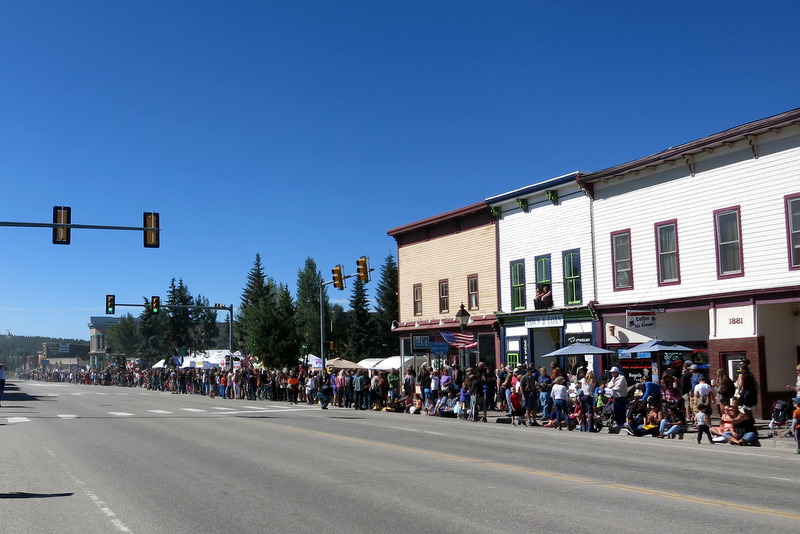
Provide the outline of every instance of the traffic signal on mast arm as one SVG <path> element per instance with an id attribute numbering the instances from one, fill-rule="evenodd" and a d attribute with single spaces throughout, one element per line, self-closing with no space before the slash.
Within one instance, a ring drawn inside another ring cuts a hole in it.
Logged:
<path id="1" fill-rule="evenodd" d="M 111 314 L 112 316 L 115 312 L 115 295 L 106 295 L 106 314 Z"/>
<path id="2" fill-rule="evenodd" d="M 144 238 L 144 248 L 159 248 L 160 244 L 160 237 L 159 214 L 155 212 L 144 212 L 143 216 Z"/>
<path id="3" fill-rule="evenodd" d="M 370 282 L 370 274 L 368 258 L 367 256 L 363 256 L 356 261 L 357 267 L 357 274 L 360 281 L 366 282 Z"/>
<path id="4" fill-rule="evenodd" d="M 160 307 L 160 302 L 161 300 L 159 296 L 152 296 L 151 299 L 151 311 L 154 313 L 159 313 L 161 306 Z"/>
<path id="5" fill-rule="evenodd" d="M 338 265 L 332 269 L 333 277 L 333 281 L 334 287 L 340 290 L 344 290 L 343 265 Z"/>
<path id="6" fill-rule="evenodd" d="M 71 208 L 64 206 L 53 206 L 53 224 L 56 225 L 66 224 L 67 225 L 71 224 Z M 52 240 L 53 244 L 70 244 L 70 227 L 64 227 L 54 226 L 53 231 Z"/>

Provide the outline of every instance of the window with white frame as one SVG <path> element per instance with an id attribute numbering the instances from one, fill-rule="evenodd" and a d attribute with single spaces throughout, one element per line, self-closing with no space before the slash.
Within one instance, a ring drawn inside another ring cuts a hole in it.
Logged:
<path id="1" fill-rule="evenodd" d="M 422 284 L 415 284 L 413 287 L 413 312 L 415 316 L 422 315 Z"/>
<path id="2" fill-rule="evenodd" d="M 789 252 L 789 265 L 790 269 L 800 269 L 800 194 L 786 196 L 786 216 Z"/>
<path id="3" fill-rule="evenodd" d="M 615 290 L 633 289 L 631 246 L 630 229 L 612 233 L 612 252 L 613 270 L 614 276 L 613 281 Z"/>
<path id="4" fill-rule="evenodd" d="M 673 220 L 655 224 L 658 277 L 658 281 L 659 285 L 664 285 L 680 283 L 680 276 L 678 250 L 677 227 L 677 221 Z"/>
<path id="5" fill-rule="evenodd" d="M 525 265 L 524 260 L 516 260 L 511 262 L 510 267 L 511 274 L 512 310 L 526 309 L 525 275 Z"/>
<path id="6" fill-rule="evenodd" d="M 571 305 L 580 304 L 582 299 L 581 290 L 581 280 L 580 257 L 579 250 L 570 250 L 564 252 L 562 257 L 563 261 L 564 284 L 565 290 L 565 305 Z"/>
<path id="7" fill-rule="evenodd" d="M 444 313 L 449 311 L 449 281 L 446 279 L 439 281 L 439 309 L 440 313 Z"/>
<path id="8" fill-rule="evenodd" d="M 479 308 L 478 276 L 477 274 L 468 276 L 468 310 L 475 310 Z"/>
<path id="9" fill-rule="evenodd" d="M 722 278 L 738 276 L 743 276 L 741 231 L 740 224 L 740 207 L 735 207 L 714 211 L 718 277 Z"/>

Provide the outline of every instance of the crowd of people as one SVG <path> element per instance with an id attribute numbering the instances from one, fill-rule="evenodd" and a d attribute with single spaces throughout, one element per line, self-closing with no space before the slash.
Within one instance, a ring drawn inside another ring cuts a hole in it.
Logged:
<path id="1" fill-rule="evenodd" d="M 401 374 L 400 370 L 334 369 L 327 373 L 301 367 L 291 370 L 267 370 L 247 366 L 235 369 L 155 368 L 134 369 L 109 367 L 104 371 L 78 371 L 25 372 L 19 377 L 25 379 L 63 381 L 89 385 L 112 385 L 228 399 L 267 400 L 280 402 L 318 404 L 325 410 L 330 405 L 358 410 L 382 410 L 486 422 L 488 411 L 507 412 L 507 421 L 516 426 L 539 426 L 596 433 L 605 427 L 614 434 L 625 430 L 628 435 L 683 439 L 686 430 L 695 430 L 698 444 L 705 436 L 708 442 L 759 446 L 759 437 L 752 411 L 757 402 L 757 386 L 748 361 L 742 363 L 736 382 L 722 369 L 718 369 L 714 380 L 709 380 L 706 367 L 687 361 L 677 372 L 668 370 L 655 382 L 645 373 L 637 383 L 630 384 L 618 367 L 612 367 L 607 375 L 597 376 L 585 368 L 576 369 L 574 374 L 567 374 L 554 362 L 549 369 L 522 365 L 502 367 L 496 370 L 482 362 L 475 367 L 463 370 L 456 365 L 437 368 L 424 365 L 417 371 L 412 365 Z M 787 433 L 793 432 L 800 451 L 800 405 L 800 369 L 798 365 L 798 380 L 795 386 L 786 386 L 796 392 L 793 416 Z M 716 413 L 719 425 L 711 424 Z"/>

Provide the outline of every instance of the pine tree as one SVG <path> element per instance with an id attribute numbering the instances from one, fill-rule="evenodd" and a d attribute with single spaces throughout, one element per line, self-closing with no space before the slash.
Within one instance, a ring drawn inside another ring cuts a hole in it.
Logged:
<path id="1" fill-rule="evenodd" d="M 304 269 L 298 271 L 296 309 L 296 322 L 298 335 L 301 343 L 305 344 L 307 353 L 317 353 L 320 349 L 320 285 L 322 277 L 311 257 L 306 259 Z M 330 311 L 330 307 L 327 292 L 327 288 L 323 288 L 323 302 L 326 318 Z"/>
<path id="2" fill-rule="evenodd" d="M 392 255 L 388 255 L 381 269 L 381 278 L 376 290 L 376 313 L 375 317 L 377 342 L 379 347 L 379 356 L 389 356 L 398 353 L 398 338 L 392 331 L 392 322 L 399 320 L 398 273 L 398 268 Z"/>
<path id="3" fill-rule="evenodd" d="M 350 313 L 351 319 L 348 331 L 348 349 L 346 354 L 349 359 L 356 361 L 373 356 L 377 351 L 377 339 L 375 333 L 375 324 L 369 310 L 364 281 L 356 279 L 354 283 L 350 304 Z"/>
<path id="4" fill-rule="evenodd" d="M 169 352 L 164 340 L 167 329 L 167 315 L 162 312 L 154 314 L 149 305 L 149 299 L 144 297 L 145 307 L 139 319 L 139 331 L 142 341 L 139 351 L 142 357 L 148 365 L 152 365 L 162 358 L 166 358 Z"/>
<path id="5" fill-rule="evenodd" d="M 219 328 L 217 325 L 217 314 L 216 310 L 208 309 L 209 303 L 208 299 L 198 295 L 194 300 L 194 305 L 207 309 L 195 309 L 193 313 L 195 322 L 193 332 L 191 347 L 192 351 L 204 351 L 211 347 L 213 340 L 219 336 Z"/>
<path id="6" fill-rule="evenodd" d="M 193 308 L 185 307 L 187 308 L 169 308 L 167 324 L 167 330 L 165 338 L 166 343 L 176 354 L 192 347 L 192 336 L 194 328 Z M 188 288 L 180 278 L 176 286 L 174 277 L 173 277 L 168 294 L 168 305 L 192 306 L 193 301 Z"/>
<path id="7" fill-rule="evenodd" d="M 268 337 L 269 343 L 268 359 L 267 364 L 272 367 L 293 367 L 297 365 L 300 354 L 300 347 L 299 338 L 295 324 L 295 305 L 288 286 L 283 283 L 278 287 L 276 303 L 273 309 L 271 325 Z"/>
<path id="8" fill-rule="evenodd" d="M 253 267 L 248 274 L 248 281 L 243 293 L 237 321 L 238 332 L 245 342 L 245 352 L 251 355 L 260 363 L 267 364 L 271 358 L 270 337 L 274 322 L 274 309 L 277 301 L 275 280 L 266 277 L 261 261 L 261 256 L 257 252 Z"/>

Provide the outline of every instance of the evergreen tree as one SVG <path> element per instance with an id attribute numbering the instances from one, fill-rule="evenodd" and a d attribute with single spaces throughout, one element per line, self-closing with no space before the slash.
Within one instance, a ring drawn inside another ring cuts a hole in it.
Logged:
<path id="1" fill-rule="evenodd" d="M 391 330 L 393 321 L 399 320 L 398 273 L 398 268 L 392 255 L 388 255 L 381 269 L 381 278 L 376 290 L 376 313 L 375 317 L 378 352 L 377 356 L 388 356 L 399 353 L 398 337 Z"/>
<path id="2" fill-rule="evenodd" d="M 238 314 L 237 324 L 238 332 L 245 342 L 244 350 L 258 361 L 266 365 L 270 355 L 270 332 L 273 327 L 274 308 L 277 302 L 275 280 L 266 277 L 262 266 L 260 254 L 257 253 L 253 266 L 248 274 L 247 284 L 243 290 L 242 298 Z"/>
<path id="3" fill-rule="evenodd" d="M 276 305 L 272 308 L 270 329 L 268 335 L 269 345 L 267 365 L 274 367 L 293 367 L 297 365 L 300 354 L 300 347 L 299 338 L 295 324 L 295 305 L 288 286 L 284 284 L 279 284 Z"/>
<path id="4" fill-rule="evenodd" d="M 145 306 L 144 310 L 140 316 L 139 325 L 139 332 L 141 336 L 142 344 L 139 351 L 142 357 L 148 365 L 152 365 L 159 360 L 168 356 L 169 350 L 164 341 L 167 328 L 168 317 L 162 312 L 154 313 L 150 307 L 149 300 L 144 298 Z"/>
<path id="5" fill-rule="evenodd" d="M 346 354 L 348 358 L 355 361 L 372 356 L 377 352 L 377 339 L 375 331 L 375 324 L 371 315 L 366 295 L 365 285 L 363 281 L 356 279 L 350 301 L 350 313 L 351 319 L 348 331 L 348 349 Z"/>
<path id="6" fill-rule="evenodd" d="M 195 309 L 193 314 L 195 322 L 191 348 L 194 351 L 204 351 L 208 349 L 212 346 L 213 340 L 219 336 L 219 328 L 217 325 L 217 314 L 216 310 L 210 309 Z M 210 304 L 208 299 L 198 295 L 194 300 L 194 305 L 207 308 Z"/>
<path id="7" fill-rule="evenodd" d="M 320 350 L 320 285 L 322 277 L 311 257 L 306 259 L 304 269 L 298 271 L 296 310 L 296 324 L 300 342 L 305 344 L 307 352 L 315 354 Z M 330 307 L 327 292 L 327 288 L 323 288 L 323 302 L 326 318 L 330 311 Z"/>
<path id="8" fill-rule="evenodd" d="M 110 327 L 106 340 L 106 346 L 114 353 L 119 355 L 122 363 L 125 357 L 133 357 L 138 355 L 142 343 L 142 339 L 135 321 L 132 315 L 129 313 L 120 317 L 120 321 Z"/>
<path id="9" fill-rule="evenodd" d="M 192 339 L 194 332 L 194 323 L 193 310 L 190 306 L 194 303 L 188 288 L 180 278 L 176 286 L 174 278 L 172 278 L 168 293 L 168 305 L 173 305 L 188 306 L 184 308 L 170 308 L 168 313 L 167 328 L 165 339 L 166 344 L 177 354 L 182 350 L 191 349 L 192 345 Z"/>

